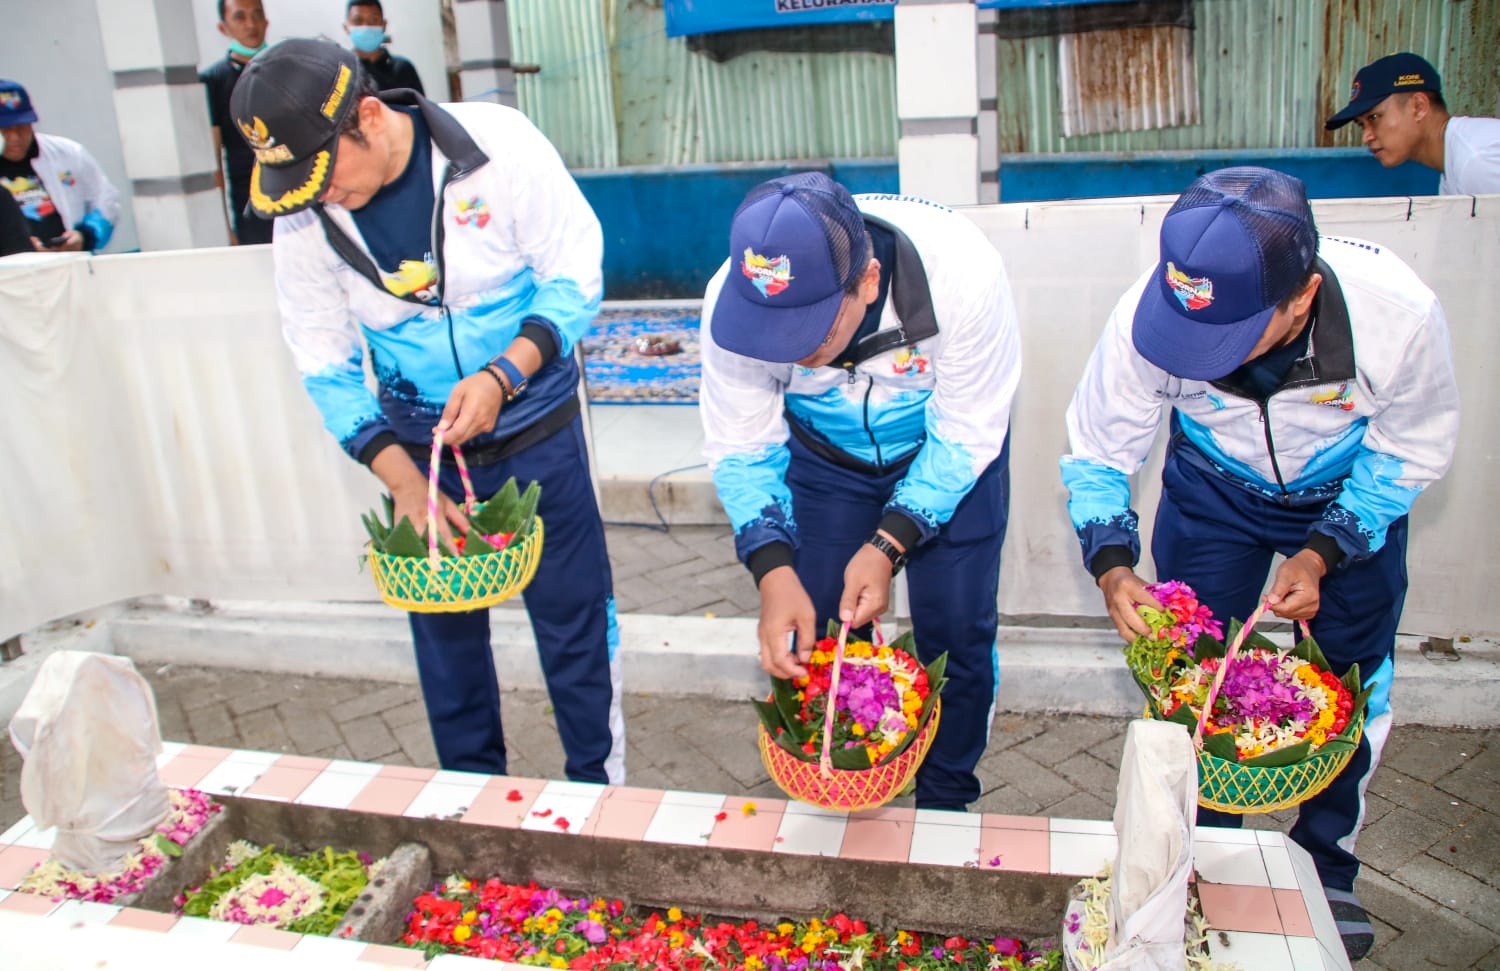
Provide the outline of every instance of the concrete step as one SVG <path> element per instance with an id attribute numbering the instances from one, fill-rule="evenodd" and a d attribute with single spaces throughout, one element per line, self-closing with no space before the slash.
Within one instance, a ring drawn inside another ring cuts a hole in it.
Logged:
<path id="1" fill-rule="evenodd" d="M 380 603 L 211 602 L 151 598 L 123 605 L 79 623 L 53 625 L 25 636 L 25 661 L 0 666 L 0 717 L 9 719 L 44 656 L 58 648 L 98 650 L 129 656 L 138 663 L 215 666 L 306 676 L 354 677 L 412 683 L 417 679 L 406 616 Z M 1143 703 L 1121 660 L 1117 636 L 1111 631 L 1029 626 L 1000 628 L 999 640 L 1001 681 L 996 709 L 1011 712 L 1133 716 Z M 619 616 L 625 682 L 629 691 L 736 699 L 764 696 L 768 683 L 757 662 L 755 619 L 627 614 Z M 1484 640 L 1459 644 L 1457 661 L 1430 661 L 1422 656 L 1417 638 L 1399 638 L 1393 703 L 1398 723 L 1448 727 L 1500 727 L 1500 711 L 1492 702 L 1500 691 L 1500 644 Z M 542 688 L 543 682 L 529 625 L 518 603 L 491 611 L 492 643 L 502 683 L 509 688 Z"/>

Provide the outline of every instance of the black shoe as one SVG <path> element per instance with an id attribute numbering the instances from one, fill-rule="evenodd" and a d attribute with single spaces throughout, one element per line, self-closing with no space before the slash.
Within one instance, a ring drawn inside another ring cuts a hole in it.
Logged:
<path id="1" fill-rule="evenodd" d="M 1323 887 L 1324 891 L 1347 954 L 1351 961 L 1359 961 L 1367 955 L 1374 943 L 1373 927 L 1366 912 L 1353 892 Z"/>

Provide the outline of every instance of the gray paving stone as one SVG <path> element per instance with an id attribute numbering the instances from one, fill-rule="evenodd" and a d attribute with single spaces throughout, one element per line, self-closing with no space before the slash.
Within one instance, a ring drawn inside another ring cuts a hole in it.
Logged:
<path id="1" fill-rule="evenodd" d="M 1041 803 L 1015 786 L 1000 784 L 984 791 L 979 800 L 970 805 L 970 811 L 977 812 L 1016 815 L 1038 815 L 1043 808 Z M 984 773 L 980 772 L 981 785 L 987 782 Z"/>
<path id="2" fill-rule="evenodd" d="M 1436 784 L 1438 789 L 1473 805 L 1485 805 L 1492 803 L 1500 789 L 1500 729 L 1486 733 L 1489 742 L 1486 748 L 1477 754 L 1471 749 L 1467 749 L 1470 757 L 1457 768 L 1440 778 Z"/>
<path id="3" fill-rule="evenodd" d="M 1433 783 L 1466 763 L 1470 758 L 1486 749 L 1486 733 L 1434 729 L 1421 726 L 1402 726 L 1392 734 L 1386 749 L 1382 754 L 1382 764 L 1427 783 Z"/>
<path id="4" fill-rule="evenodd" d="M 1046 811 L 1049 816 L 1063 818 L 1108 820 L 1113 818 L 1113 801 L 1106 801 L 1090 793 L 1081 791 L 1074 793 L 1052 806 L 1048 807 Z"/>
<path id="5" fill-rule="evenodd" d="M 424 721 L 414 723 L 407 723 L 392 729 L 392 733 L 399 745 L 401 754 L 405 756 L 406 763 L 418 767 L 437 767 L 440 763 L 428 724 Z"/>
<path id="6" fill-rule="evenodd" d="M 1363 870 L 1355 885 L 1356 892 L 1367 911 L 1398 932 L 1393 939 L 1378 942 L 1369 955 L 1370 960 L 1394 971 L 1437 968 L 1469 968 L 1500 945 L 1500 936 L 1452 910 L 1441 906 L 1377 871 Z"/>
<path id="7" fill-rule="evenodd" d="M 1420 814 L 1403 807 L 1397 807 L 1378 820 L 1363 827 L 1357 841 L 1357 851 L 1362 863 L 1388 873 L 1404 865 L 1425 852 L 1446 834 L 1446 828 L 1432 826 L 1432 822 Z"/>
<path id="8" fill-rule="evenodd" d="M 1371 780 L 1371 787 L 1381 796 L 1397 806 L 1402 806 L 1446 826 L 1457 826 L 1466 822 L 1481 810 L 1475 805 L 1462 799 L 1456 799 L 1449 793 L 1381 765 Z"/>
<path id="9" fill-rule="evenodd" d="M 237 740 L 237 733 L 227 705 L 220 701 L 203 707 L 187 709 L 186 714 L 189 727 L 195 740 L 203 744 L 215 744 L 220 742 Z"/>
<path id="10" fill-rule="evenodd" d="M 364 716 L 377 714 L 389 708 L 401 705 L 410 701 L 412 696 L 412 685 L 372 684 L 369 690 L 333 706 L 329 712 L 335 722 L 341 723 Z"/>
<path id="11" fill-rule="evenodd" d="M 299 681 L 289 680 L 281 683 L 274 679 L 256 686 L 247 686 L 246 690 L 233 692 L 226 701 L 230 711 L 236 717 L 273 707 L 287 700 L 296 698 L 301 695 L 302 685 Z"/>
<path id="12" fill-rule="evenodd" d="M 1072 784 L 1058 774 L 1013 750 L 1008 750 L 998 754 L 989 766 L 1006 784 L 1019 790 L 1034 800 L 1042 807 L 1051 807 L 1076 791 Z"/>
<path id="13" fill-rule="evenodd" d="M 291 740 L 277 713 L 276 708 L 272 707 L 252 711 L 235 719 L 240 744 L 246 748 L 274 752 L 290 752 L 292 748 Z"/>
<path id="14" fill-rule="evenodd" d="M 1099 756 L 1109 749 L 1123 749 L 1126 721 L 1118 719 L 1076 717 L 1069 719 L 1069 730 L 1065 732 L 1051 731 L 1059 722 L 1058 716 L 1042 719 L 1044 730 L 1034 737 L 1015 746 L 1014 750 L 1041 765 L 1056 766 L 1077 753 L 1084 752 Z"/>
<path id="15" fill-rule="evenodd" d="M 339 730 L 355 759 L 366 761 L 379 761 L 396 752 L 401 746 L 378 715 L 371 714 L 362 717 L 341 721 L 338 726 Z"/>
<path id="16" fill-rule="evenodd" d="M 1422 854 L 1389 873 L 1391 878 L 1420 894 L 1494 932 L 1500 933 L 1500 890 L 1428 854 Z"/>
<path id="17" fill-rule="evenodd" d="M 301 754 L 313 754 L 330 747 L 343 744 L 342 737 L 330 716 L 323 709 L 310 710 L 304 701 L 296 704 L 285 704 L 277 708 L 294 751 Z"/>
<path id="18" fill-rule="evenodd" d="M 1086 752 L 1079 752 L 1055 766 L 1057 773 L 1069 781 L 1080 791 L 1112 805 L 1118 789 L 1118 771 L 1100 759 Z"/>
<path id="19" fill-rule="evenodd" d="M 427 722 L 427 714 L 424 702 L 419 698 L 381 712 L 381 716 L 386 723 L 393 730 L 409 724 L 419 723 L 425 726 Z"/>
<path id="20" fill-rule="evenodd" d="M 1500 885 L 1500 818 L 1490 813 L 1482 813 L 1431 846 L 1428 851 L 1432 855 L 1492 886 Z"/>

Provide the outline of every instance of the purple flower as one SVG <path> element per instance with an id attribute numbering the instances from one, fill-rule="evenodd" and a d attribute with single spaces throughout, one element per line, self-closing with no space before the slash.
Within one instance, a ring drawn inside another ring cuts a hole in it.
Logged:
<path id="1" fill-rule="evenodd" d="M 592 920 L 583 920 L 576 925 L 575 930 L 592 944 L 597 945 L 603 944 L 607 939 L 607 932 L 601 924 Z"/>

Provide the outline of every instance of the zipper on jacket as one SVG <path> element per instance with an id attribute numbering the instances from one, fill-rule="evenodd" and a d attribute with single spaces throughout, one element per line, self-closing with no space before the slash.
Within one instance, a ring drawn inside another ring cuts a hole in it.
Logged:
<path id="1" fill-rule="evenodd" d="M 450 347 L 458 379 L 465 377 L 456 345 L 456 340 L 451 312 L 450 308 L 445 303 L 442 308 L 444 312 L 446 321 Z"/>
<path id="2" fill-rule="evenodd" d="M 1289 494 L 1277 461 L 1276 452 L 1269 419 L 1269 397 L 1260 402 L 1260 412 L 1269 459 L 1278 485 L 1284 496 Z"/>
<path id="3" fill-rule="evenodd" d="M 877 467 L 883 469 L 884 465 L 881 448 L 873 433 L 869 421 L 869 402 L 873 387 L 873 376 L 867 376 L 867 383 L 863 403 L 863 422 L 866 433 L 875 452 L 875 463 Z M 850 375 L 851 384 L 854 379 L 854 372 L 851 368 Z"/>

